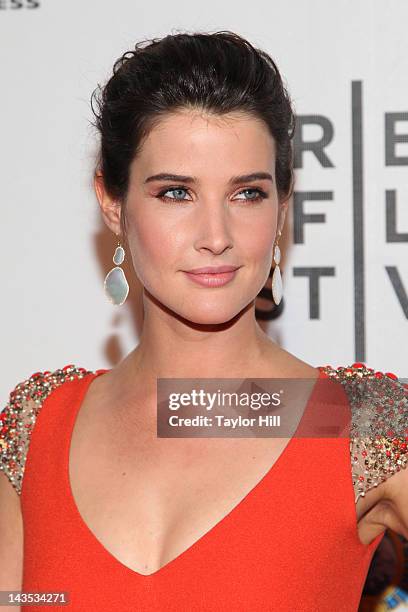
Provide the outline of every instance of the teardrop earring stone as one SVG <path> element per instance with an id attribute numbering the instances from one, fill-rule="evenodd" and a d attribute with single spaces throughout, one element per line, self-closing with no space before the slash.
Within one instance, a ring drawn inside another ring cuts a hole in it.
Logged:
<path id="1" fill-rule="evenodd" d="M 122 305 L 126 299 L 129 291 L 129 286 L 124 273 L 120 267 L 114 267 L 107 275 L 104 282 L 105 293 L 110 301 L 115 305 Z"/>
<path id="2" fill-rule="evenodd" d="M 276 245 L 274 251 L 274 261 L 276 265 L 280 265 L 281 255 L 280 249 L 278 245 Z"/>
<path id="3" fill-rule="evenodd" d="M 282 277 L 281 276 L 280 269 L 277 264 L 273 271 L 272 282 L 272 293 L 275 304 L 278 305 L 281 301 L 283 293 Z"/>
<path id="4" fill-rule="evenodd" d="M 113 261 L 117 266 L 123 263 L 125 255 L 125 254 L 124 250 L 122 246 L 118 246 L 115 251 L 113 258 Z"/>

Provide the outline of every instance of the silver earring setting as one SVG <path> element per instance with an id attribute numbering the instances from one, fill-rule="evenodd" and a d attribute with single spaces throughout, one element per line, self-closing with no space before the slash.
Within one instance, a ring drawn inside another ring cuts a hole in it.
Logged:
<path id="1" fill-rule="evenodd" d="M 104 282 L 104 287 L 105 293 L 111 303 L 115 305 L 122 305 L 125 301 L 129 292 L 129 286 L 123 270 L 119 266 L 123 263 L 125 256 L 125 252 L 119 240 L 113 256 L 113 262 L 116 266 L 110 270 L 106 276 Z"/>
<path id="2" fill-rule="evenodd" d="M 273 299 L 276 305 L 279 305 L 282 299 L 283 295 L 283 290 L 282 279 L 279 264 L 281 260 L 281 254 L 279 246 L 275 245 L 273 258 L 275 265 L 272 277 L 272 293 Z"/>

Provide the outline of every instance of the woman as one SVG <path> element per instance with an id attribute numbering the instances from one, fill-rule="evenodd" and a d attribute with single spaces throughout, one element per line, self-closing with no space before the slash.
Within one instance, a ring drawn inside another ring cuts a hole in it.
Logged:
<path id="1" fill-rule="evenodd" d="M 273 299 L 278 305 L 282 297 L 279 242 L 293 185 L 292 142 L 295 115 L 277 67 L 267 54 L 232 32 L 178 34 L 138 45 L 115 62 L 113 74 L 97 99 L 96 123 L 102 142 L 94 179 L 95 189 L 105 224 L 118 238 L 114 261 L 117 269 L 126 254 L 143 286 L 144 324 L 138 345 L 115 368 L 94 371 L 70 365 L 53 372 L 38 372 L 15 388 L 3 415 L 1 469 L 1 519 L 7 542 L 2 548 L 2 589 L 67 592 L 72 610 L 309 610 L 356 610 L 372 556 L 388 526 L 407 536 L 408 529 L 406 452 L 400 426 L 392 448 L 376 446 L 371 437 L 362 444 L 355 438 L 323 439 L 287 438 L 161 438 L 157 436 L 157 378 L 307 378 L 315 385 L 323 378 L 332 378 L 348 391 L 352 415 L 361 415 L 361 383 L 366 381 L 371 433 L 379 432 L 379 421 L 374 419 L 380 401 L 371 383 L 377 382 L 406 418 L 406 390 L 393 373 L 381 374 L 359 363 L 346 368 L 314 367 L 281 348 L 262 331 L 255 318 L 255 299 L 267 281 L 273 260 Z M 129 289 L 121 269 L 108 272 L 104 286 L 111 302 L 122 305 Z M 391 423 L 391 404 L 386 401 L 382 422 Z M 312 404 L 308 395 L 299 407 L 299 418 Z"/>

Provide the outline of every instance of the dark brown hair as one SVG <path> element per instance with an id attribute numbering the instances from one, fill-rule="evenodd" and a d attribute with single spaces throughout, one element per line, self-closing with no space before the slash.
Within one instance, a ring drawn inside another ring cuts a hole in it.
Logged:
<path id="1" fill-rule="evenodd" d="M 102 172 L 106 191 L 123 205 L 126 201 L 131 163 L 140 150 L 144 139 L 165 114 L 179 108 L 195 108 L 220 115 L 235 111 L 248 113 L 264 121 L 276 143 L 276 163 L 275 172 L 279 199 L 290 197 L 293 187 L 293 165 L 292 142 L 295 126 L 295 118 L 290 99 L 276 64 L 267 53 L 253 46 L 239 35 L 230 31 L 221 31 L 213 33 L 178 33 L 155 39 L 141 41 L 115 61 L 112 75 L 103 87 L 99 86 L 92 92 L 91 105 L 96 121 L 91 124 L 99 131 L 100 143 L 96 171 Z M 121 219 L 123 234 L 126 235 L 126 219 L 123 213 Z M 97 110 L 93 104 L 95 99 Z"/>

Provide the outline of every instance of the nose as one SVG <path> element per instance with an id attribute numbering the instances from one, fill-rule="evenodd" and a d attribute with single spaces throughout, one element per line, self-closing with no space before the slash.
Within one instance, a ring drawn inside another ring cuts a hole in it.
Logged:
<path id="1" fill-rule="evenodd" d="M 233 242 L 231 232 L 231 220 L 228 209 L 219 202 L 212 202 L 210 203 L 203 203 L 197 210 L 197 216 L 195 220 L 196 228 L 194 245 L 197 250 L 208 250 L 215 254 L 219 254 L 233 246 Z"/>

